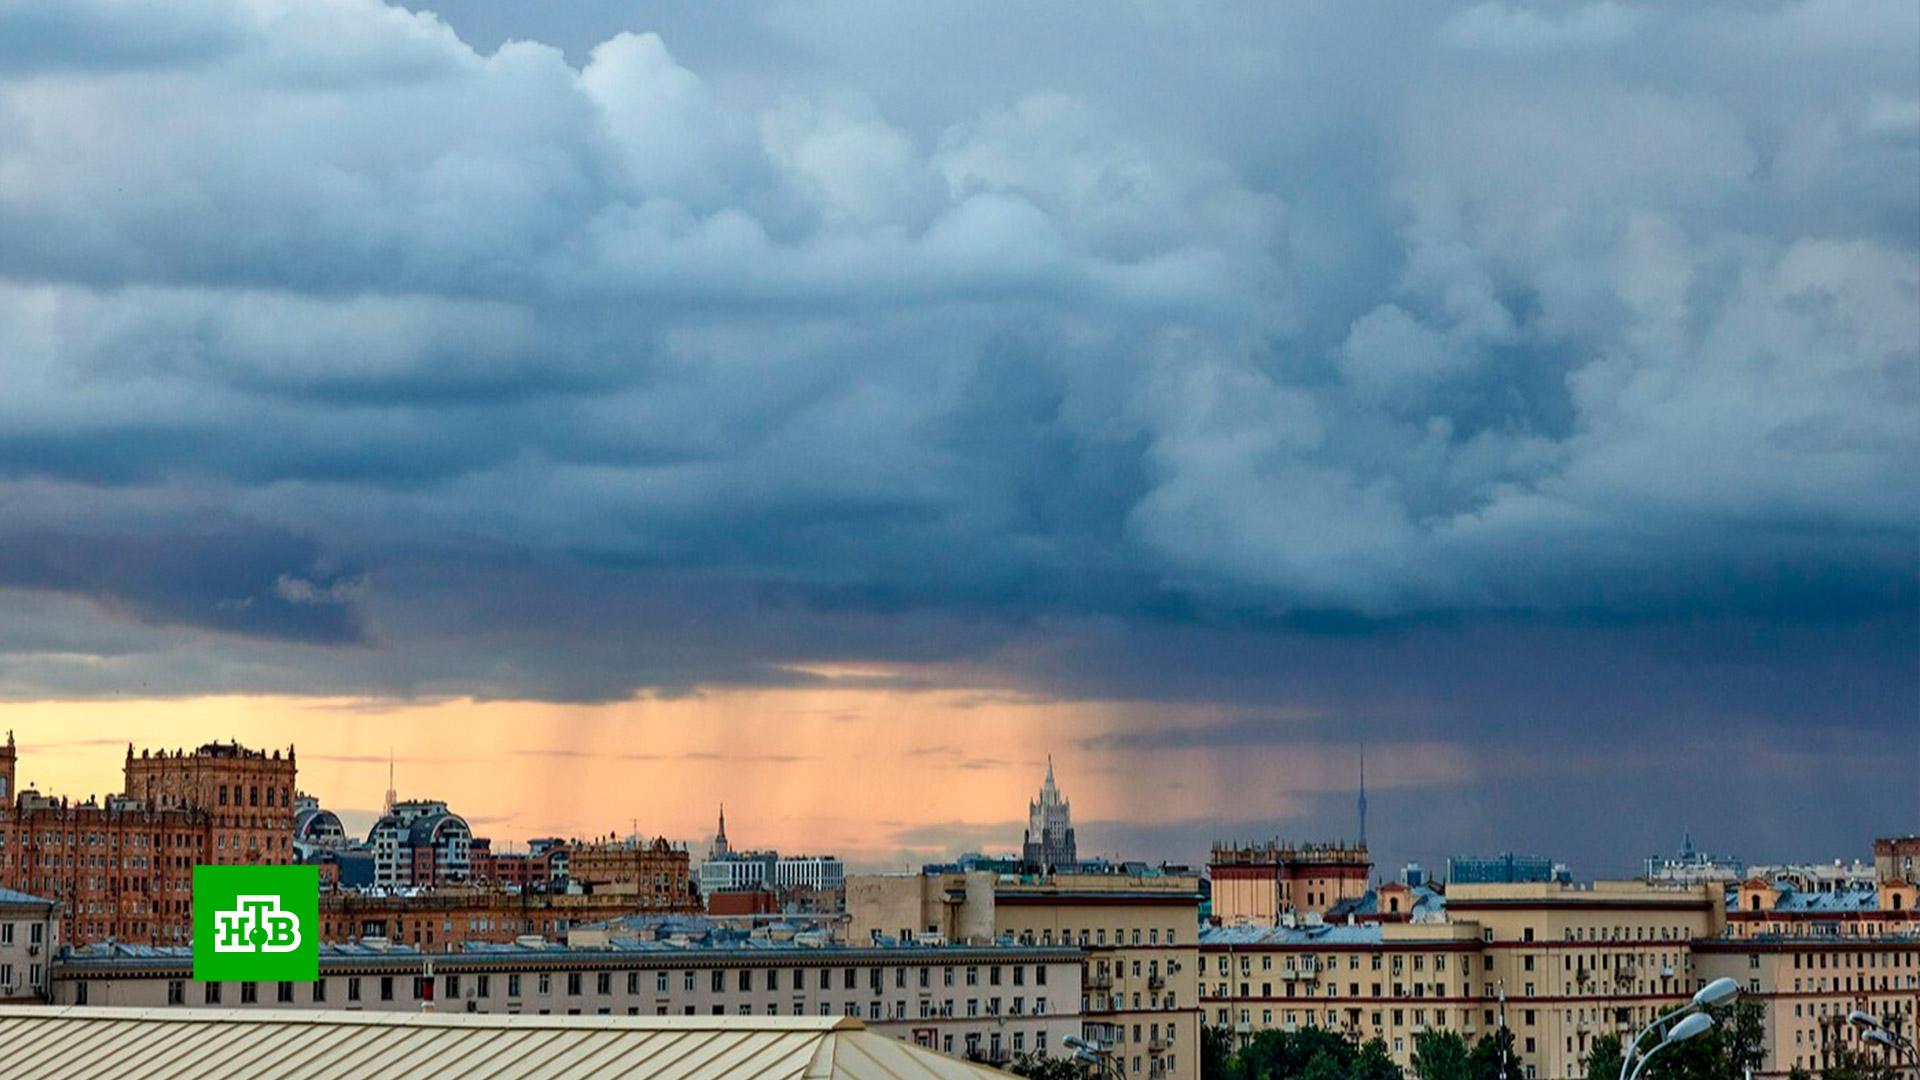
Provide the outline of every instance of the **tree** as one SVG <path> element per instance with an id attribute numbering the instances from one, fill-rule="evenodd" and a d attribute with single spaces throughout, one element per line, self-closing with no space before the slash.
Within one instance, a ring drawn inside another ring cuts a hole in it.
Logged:
<path id="1" fill-rule="evenodd" d="M 1715 1021 L 1714 1026 L 1700 1036 L 1662 1051 L 1648 1066 L 1646 1074 L 1654 1080 L 1744 1080 L 1748 1067 L 1758 1072 L 1764 1062 L 1764 1034 L 1759 1005 L 1742 1001 L 1730 1007 L 1721 1007 L 1708 1010 Z"/>
<path id="2" fill-rule="evenodd" d="M 1334 1053 L 1326 1049 L 1320 1049 L 1315 1052 L 1299 1075 L 1299 1080 L 1348 1080 L 1348 1070 Z"/>
<path id="3" fill-rule="evenodd" d="M 1202 1080 L 1239 1080 L 1244 1074 L 1239 1061 L 1235 1054 L 1233 1033 L 1227 1026 L 1202 1026 L 1200 1041 L 1200 1073 Z"/>
<path id="4" fill-rule="evenodd" d="M 1586 1080 L 1618 1080 L 1623 1062 L 1623 1041 L 1619 1035 L 1607 1034 L 1596 1038 L 1586 1060 Z"/>
<path id="5" fill-rule="evenodd" d="M 1029 1053 L 1018 1056 L 1008 1068 L 1013 1075 L 1036 1080 L 1085 1080 L 1087 1072 L 1083 1065 L 1069 1057 L 1049 1057 L 1042 1054 Z"/>
<path id="6" fill-rule="evenodd" d="M 1518 1080 L 1520 1073 L 1517 1056 L 1514 1052 L 1515 1039 L 1511 1030 L 1503 1026 L 1495 1029 L 1491 1034 L 1475 1043 L 1469 1056 L 1470 1074 L 1472 1080 L 1502 1080 L 1503 1072 L 1508 1080 Z"/>
<path id="7" fill-rule="evenodd" d="M 1419 1080 L 1471 1080 L 1469 1049 L 1465 1039 L 1457 1032 L 1450 1030 L 1429 1030 L 1416 1034 L 1412 1061 L 1413 1073 Z"/>
<path id="8" fill-rule="evenodd" d="M 1743 1001 L 1736 1003 L 1730 1013 L 1719 1015 L 1720 1023 L 1726 1030 L 1726 1064 L 1729 1076 L 1742 1080 L 1751 1072 L 1760 1072 L 1765 1062 L 1765 1029 L 1762 1008 L 1758 1003 Z"/>
<path id="9" fill-rule="evenodd" d="M 1376 1037 L 1363 1044 L 1354 1056 L 1351 1069 L 1352 1080 L 1405 1080 L 1403 1071 L 1391 1058 L 1384 1040 Z"/>
<path id="10" fill-rule="evenodd" d="M 1298 1080 L 1316 1056 L 1324 1055 L 1344 1073 L 1350 1071 L 1354 1058 L 1354 1047 L 1350 1041 L 1327 1029 L 1311 1027 L 1293 1031 L 1270 1029 L 1258 1032 L 1237 1055 L 1241 1075 L 1248 1080 Z"/>
<path id="11" fill-rule="evenodd" d="M 1835 1063 L 1822 1070 L 1819 1080 L 1895 1080 L 1901 1073 L 1883 1058 L 1871 1056 L 1842 1047 L 1838 1051 Z"/>

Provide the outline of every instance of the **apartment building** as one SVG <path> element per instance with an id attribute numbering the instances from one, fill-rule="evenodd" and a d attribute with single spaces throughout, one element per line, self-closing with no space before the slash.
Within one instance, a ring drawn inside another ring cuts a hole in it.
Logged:
<path id="1" fill-rule="evenodd" d="M 699 907 L 690 872 L 690 857 L 684 846 L 673 845 L 662 836 L 649 841 L 634 839 L 609 839 L 570 845 L 570 879 L 597 892 L 616 892 L 631 896 L 637 905 L 661 911 L 689 911 Z"/>
<path id="2" fill-rule="evenodd" d="M 183 944 L 191 939 L 191 872 L 195 864 L 283 864 L 291 862 L 296 766 L 293 751 L 254 751 L 232 743 L 208 743 L 192 751 L 126 752 L 122 793 L 82 801 L 48 795 L 18 785 L 19 753 L 10 733 L 0 752 L 0 790 L 12 795 L 0 802 L 0 886 L 48 898 L 60 904 L 62 940 L 77 944 L 106 940 Z"/>
<path id="3" fill-rule="evenodd" d="M 1455 1029 L 1474 1039 L 1504 1025 L 1514 1033 L 1518 1074 L 1531 1078 L 1580 1076 L 1594 1039 L 1603 1033 L 1633 1028 L 1685 1000 L 1703 982 L 1693 966 L 1690 942 L 1719 935 L 1725 924 L 1723 899 L 1710 887 L 1676 888 L 1605 882 L 1587 886 L 1544 882 L 1453 886 L 1440 904 L 1432 891 L 1392 887 L 1410 898 L 1405 915 L 1376 911 L 1375 921 L 1332 924 L 1311 916 L 1277 926 L 1222 926 L 1205 932 L 1200 945 L 1202 1005 L 1208 1023 L 1229 1027 L 1244 1039 L 1261 1029 L 1318 1026 L 1384 1041 L 1396 1062 L 1410 1068 L 1415 1036 L 1427 1029 Z"/>
<path id="4" fill-rule="evenodd" d="M 675 906 L 663 909 L 651 895 L 619 890 L 587 893 L 521 891 L 475 886 L 447 886 L 407 895 L 339 890 L 321 893 L 319 914 L 323 942 L 348 943 L 372 939 L 442 952 L 470 942 L 505 943 L 530 934 L 563 939 L 576 926 L 628 916 L 699 911 L 690 896 L 683 896 Z"/>
<path id="5" fill-rule="evenodd" d="M 1703 977 L 1732 977 L 1742 984 L 1749 999 L 1763 1004 L 1767 1062 L 1761 1076 L 1783 1076 L 1795 1066 L 1815 1071 L 1838 1062 L 1841 1052 L 1879 1054 L 1860 1042 L 1860 1031 L 1846 1021 L 1853 1010 L 1866 1011 L 1894 1030 L 1910 1036 L 1920 1029 L 1920 899 L 1920 887 L 1904 877 L 1907 868 L 1893 859 L 1898 841 L 1876 841 L 1880 880 L 1836 889 L 1821 881 L 1804 888 L 1797 879 L 1752 877 L 1728 891 L 1728 933 L 1719 939 L 1695 943 L 1694 950 Z"/>
<path id="6" fill-rule="evenodd" d="M 1108 1046 L 1127 1076 L 1141 1080 L 1166 1077 L 1197 1078 L 1199 1065 L 1198 956 L 1199 881 L 1196 875 L 1131 865 L 1089 871 L 1083 863 L 1081 871 L 1030 875 L 932 868 L 919 874 L 857 876 L 848 878 L 849 940 L 1011 941 L 1038 947 L 1071 945 L 1086 955 L 1083 1036 Z"/>
<path id="7" fill-rule="evenodd" d="M 57 951 L 59 923 L 58 906 L 54 901 L 9 889 L 0 888 L 0 1003 L 34 1002 L 48 1000 L 50 993 L 49 966 Z"/>
<path id="8" fill-rule="evenodd" d="M 1920 996 L 1920 915 L 1913 911 L 1916 887 L 1900 880 L 1838 893 L 1754 880 L 1731 889 L 1718 882 L 1685 887 L 1639 882 L 1454 885 L 1444 893 L 1384 885 L 1337 923 L 1309 917 L 1273 926 L 1219 926 L 1204 932 L 1199 948 L 1204 1020 L 1248 1038 L 1261 1029 L 1317 1026 L 1383 1040 L 1396 1061 L 1408 1068 L 1417 1034 L 1428 1029 L 1453 1029 L 1474 1040 L 1504 1025 L 1514 1034 L 1517 1072 L 1528 1078 L 1581 1076 L 1595 1040 L 1609 1032 L 1627 1037 L 1716 977 L 1733 977 L 1762 1009 L 1765 1061 L 1757 1076 L 1784 1076 L 1795 1066 L 1816 1070 L 1861 1045 L 1846 1017 L 1854 1009 L 1866 1010 L 1897 1030 L 1913 1033 Z"/>
<path id="9" fill-rule="evenodd" d="M 1214 844 L 1209 863 L 1213 917 L 1223 925 L 1242 923 L 1276 926 L 1284 915 L 1324 914 L 1342 902 L 1357 900 L 1367 893 L 1372 866 L 1365 843 L 1292 844 L 1278 839 L 1261 843 Z"/>
<path id="10" fill-rule="evenodd" d="M 744 938 L 710 930 L 678 935 L 667 926 L 659 939 L 609 939 L 588 947 L 539 942 L 475 945 L 445 955 L 399 946 L 331 945 L 322 947 L 319 981 L 312 983 L 194 983 L 188 949 L 97 945 L 74 950 L 54 966 L 53 998 L 56 1004 L 135 1007 L 316 1008 L 395 1012 L 438 1011 L 533 1015 L 762 1016 L 843 1016 L 860 1018 L 872 1031 L 998 1066 L 1025 1054 L 1065 1055 L 1064 1039 L 1081 1032 L 1082 954 L 1075 948 L 1011 946 L 838 946 L 819 939 Z"/>

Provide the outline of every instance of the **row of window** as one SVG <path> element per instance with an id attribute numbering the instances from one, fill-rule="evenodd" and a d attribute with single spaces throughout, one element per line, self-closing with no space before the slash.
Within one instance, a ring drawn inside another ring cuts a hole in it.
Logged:
<path id="1" fill-rule="evenodd" d="M 307 1003 L 320 1004 L 330 1002 L 330 984 L 343 983 L 344 1002 L 434 1001 L 436 988 L 441 1000 L 478 1002 L 493 998 L 496 977 L 489 974 L 441 976 L 438 985 L 429 977 L 380 976 L 324 978 L 308 984 Z M 921 999 L 917 1004 L 918 1018 L 1047 1016 L 1050 1008 L 1046 996 L 1016 996 L 941 1000 Z M 908 1020 L 908 1003 L 901 998 L 889 1002 L 847 1000 L 839 1008 L 845 1015 L 880 1020 Z M 555 995 L 556 973 L 539 973 L 533 976 L 534 998 L 585 997 L 584 973 L 562 973 L 564 995 Z M 511 972 L 502 978 L 509 1008 L 517 1011 L 528 977 Z M 207 1004 L 222 1004 L 226 997 L 225 983 L 202 982 L 201 998 Z M 261 982 L 235 983 L 240 1004 L 258 1004 Z M 168 980 L 167 1004 L 184 1005 L 187 998 L 187 980 Z M 295 982 L 270 983 L 278 1003 L 296 1003 Z M 605 997 L 613 995 L 612 973 L 598 973 L 595 978 L 595 996 Z M 632 972 L 626 975 L 627 994 L 641 993 L 642 973 Z M 89 984 L 84 980 L 74 982 L 75 1004 L 87 1004 Z M 656 993 L 668 993 L 669 973 L 657 972 L 654 979 Z M 806 1000 L 797 997 L 790 1002 L 791 1015 L 806 1015 Z M 817 1001 L 818 1015 L 832 1015 L 836 1011 L 830 1001 Z M 766 1015 L 779 1015 L 779 1003 L 764 1003 Z M 710 1004 L 712 1015 L 725 1015 L 726 1004 Z M 735 1006 L 740 1015 L 750 1015 L 751 1005 L 742 1002 Z M 692 972 L 686 972 L 683 989 L 693 991 Z M 668 1015 L 669 1004 L 656 1001 L 658 1015 Z M 695 1015 L 696 1006 L 687 1003 L 680 1006 L 685 1015 Z"/>

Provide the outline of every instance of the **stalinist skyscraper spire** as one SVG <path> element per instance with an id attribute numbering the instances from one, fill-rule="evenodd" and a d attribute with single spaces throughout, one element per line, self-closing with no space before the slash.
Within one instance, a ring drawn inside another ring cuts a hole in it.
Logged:
<path id="1" fill-rule="evenodd" d="M 725 832 L 725 823 L 724 804 L 722 803 L 719 810 L 717 831 L 710 846 L 709 860 L 718 860 L 726 858 L 731 854 L 730 845 Z"/>
<path id="2" fill-rule="evenodd" d="M 1069 801 L 1062 797 L 1055 781 L 1052 759 L 1049 753 L 1046 776 L 1037 798 L 1029 804 L 1029 825 L 1023 844 L 1023 860 L 1045 871 L 1078 863 L 1074 831 L 1071 824 Z"/>

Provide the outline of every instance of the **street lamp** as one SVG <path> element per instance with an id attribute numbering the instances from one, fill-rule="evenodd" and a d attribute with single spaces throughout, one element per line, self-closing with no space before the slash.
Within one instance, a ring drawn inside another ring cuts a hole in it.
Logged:
<path id="1" fill-rule="evenodd" d="M 1698 991 L 1687 1004 L 1657 1018 L 1645 1028 L 1625 1047 L 1619 1080 L 1637 1080 L 1640 1072 L 1656 1053 L 1670 1045 L 1696 1037 L 1712 1028 L 1715 1022 L 1705 1010 L 1734 1000 L 1740 992 L 1739 984 L 1733 978 L 1723 977 L 1709 983 Z M 1661 1032 L 1661 1040 L 1639 1058 L 1638 1065 L 1633 1065 L 1643 1039 L 1655 1031 Z"/>
<path id="2" fill-rule="evenodd" d="M 1920 1053 L 1916 1051 L 1912 1040 L 1884 1026 L 1879 1019 L 1857 1008 L 1848 1015 L 1848 1022 L 1862 1031 L 1862 1038 L 1882 1046 L 1890 1055 L 1897 1054 L 1915 1064 L 1916 1071 L 1920 1073 Z"/>
<path id="3" fill-rule="evenodd" d="M 1104 1075 L 1110 1071 L 1116 1073 L 1122 1080 L 1126 1080 L 1126 1074 L 1123 1063 L 1110 1045 L 1070 1035 L 1063 1039 L 1063 1044 L 1069 1049 L 1074 1051 L 1074 1060 L 1098 1066 Z"/>
<path id="4" fill-rule="evenodd" d="M 1670 1046 L 1696 1037 L 1713 1028 L 1716 1022 L 1709 1014 L 1695 1011 L 1683 1017 L 1667 1033 L 1663 1040 L 1641 1055 L 1628 1080 L 1637 1080 L 1649 1062 L 1662 1050 Z"/>

